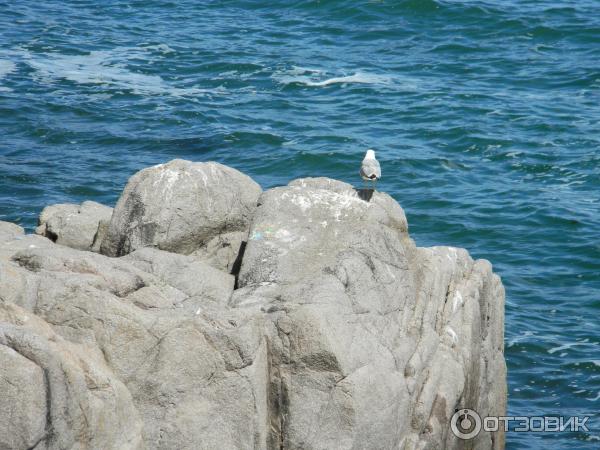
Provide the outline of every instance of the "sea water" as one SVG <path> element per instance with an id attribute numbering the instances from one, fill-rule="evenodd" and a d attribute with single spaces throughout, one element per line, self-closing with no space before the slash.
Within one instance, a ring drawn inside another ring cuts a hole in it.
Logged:
<path id="1" fill-rule="evenodd" d="M 358 168 L 365 149 L 375 149 L 384 173 L 378 188 L 391 194 L 406 210 L 411 234 L 419 246 L 448 245 L 466 247 L 475 258 L 489 258 L 506 286 L 506 348 L 509 415 L 590 415 L 590 432 L 508 433 L 507 449 L 598 448 L 600 444 L 600 13 L 599 1 L 349 0 L 295 1 L 235 0 L 106 0 L 0 1 L 0 220 L 15 221 L 31 231 L 42 208 L 48 204 L 92 199 L 113 206 L 129 176 L 141 168 L 175 158 L 226 163 L 250 175 L 267 189 L 301 176 L 329 176 L 359 185 Z"/>

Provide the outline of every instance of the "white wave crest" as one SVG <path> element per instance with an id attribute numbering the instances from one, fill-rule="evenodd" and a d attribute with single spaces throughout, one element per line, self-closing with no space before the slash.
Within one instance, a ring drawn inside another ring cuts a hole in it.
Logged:
<path id="1" fill-rule="evenodd" d="M 384 85 L 389 85 L 392 81 L 391 77 L 380 75 L 361 72 L 358 72 L 353 75 L 345 76 L 333 77 L 322 80 L 315 80 L 314 74 L 322 73 L 311 69 L 310 73 L 314 75 L 305 75 L 308 69 L 301 69 L 295 68 L 285 74 L 275 77 L 281 84 L 300 84 L 311 87 L 323 87 L 338 84 L 361 84 Z"/>

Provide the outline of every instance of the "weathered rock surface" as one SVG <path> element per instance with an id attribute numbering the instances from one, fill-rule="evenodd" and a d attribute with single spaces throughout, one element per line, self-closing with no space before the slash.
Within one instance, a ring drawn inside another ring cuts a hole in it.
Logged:
<path id="1" fill-rule="evenodd" d="M 7 222 L 0 221 L 0 242 L 13 239 L 18 236 L 24 235 L 24 229 L 18 225 Z"/>
<path id="2" fill-rule="evenodd" d="M 187 298 L 202 297 L 202 302 L 211 301 L 220 306 L 226 305 L 232 294 L 235 280 L 233 276 L 218 270 L 194 257 L 165 252 L 154 248 L 143 248 L 130 254 L 123 258 L 134 266 L 154 275 L 164 282 L 176 288 L 185 294 Z"/>
<path id="3" fill-rule="evenodd" d="M 3 413 L 0 419 L 0 446 L 4 449 L 46 448 L 51 449 L 98 448 L 113 449 L 143 449 L 141 431 L 142 424 L 129 392 L 108 367 L 98 351 L 89 351 L 84 345 L 74 345 L 57 335 L 47 323 L 29 312 L 11 303 L 1 302 L 0 308 L 0 403 Z"/>
<path id="4" fill-rule="evenodd" d="M 504 435 L 482 432 L 474 441 L 460 441 L 451 433 L 449 420 L 457 407 L 475 408 L 482 416 L 505 414 L 506 394 L 503 339 L 504 291 L 488 261 L 473 261 L 465 250 L 447 247 L 417 248 L 409 236 L 405 213 L 388 194 L 356 191 L 348 184 L 323 178 L 295 180 L 288 186 L 272 189 L 233 205 L 241 185 L 226 181 L 192 191 L 196 173 L 237 178 L 218 166 L 202 165 L 199 170 L 177 161 L 133 177 L 119 202 L 111 223 L 110 253 L 127 255 L 116 258 L 57 245 L 41 236 L 23 234 L 22 228 L 0 221 L 0 406 L 11 413 L 0 420 L 0 448 L 205 449 L 504 449 Z M 192 198 L 201 207 L 183 221 L 177 198 Z M 171 203 L 163 210 L 152 199 L 165 197 L 171 188 Z M 149 240 L 142 230 L 148 222 L 158 231 Z M 219 228 L 210 220 L 228 217 Z M 170 222 L 178 222 L 175 235 L 168 230 Z M 172 176 L 177 188 L 164 181 Z M 205 219 L 213 208 L 218 214 Z"/>
<path id="5" fill-rule="evenodd" d="M 465 404 L 485 415 L 504 413 L 505 399 L 503 345 L 503 288 L 486 261 L 473 261 L 465 250 L 443 247 L 420 249 L 409 239 L 404 212 L 388 195 L 376 192 L 368 203 L 359 198 L 363 193 L 339 182 L 307 179 L 294 181 L 290 186 L 264 192 L 253 222 L 232 305 L 242 309 L 267 311 L 278 330 L 272 345 L 277 368 L 270 388 L 281 419 L 275 429 L 284 448 L 460 448 L 460 444 L 447 428 L 455 408 Z M 503 436 L 481 436 L 476 448 L 501 448 Z"/>
<path id="6" fill-rule="evenodd" d="M 130 179 L 115 208 L 106 237 L 101 246 L 101 253 L 111 256 L 121 256 L 142 247 L 153 246 L 170 252 L 188 254 L 204 246 L 217 236 L 227 232 L 246 231 L 256 206 L 256 201 L 261 192 L 260 186 L 247 176 L 233 169 L 214 162 L 204 163 L 194 163 L 182 160 L 174 160 L 168 163 L 142 170 Z"/>
<path id="7" fill-rule="evenodd" d="M 39 225 L 36 230 L 37 234 L 47 237 L 58 244 L 82 250 L 99 251 L 100 243 L 103 238 L 104 229 L 99 227 L 101 222 L 106 223 L 111 220 L 112 208 L 93 201 L 85 201 L 81 205 L 71 204 L 56 204 L 44 208 L 39 218 Z"/>
<path id="8" fill-rule="evenodd" d="M 248 235 L 248 229 L 241 232 L 232 232 L 220 234 L 205 243 L 191 254 L 214 267 L 228 273 L 234 273 L 238 271 L 241 263 L 241 258 L 237 258 L 243 253 L 246 243 Z"/>

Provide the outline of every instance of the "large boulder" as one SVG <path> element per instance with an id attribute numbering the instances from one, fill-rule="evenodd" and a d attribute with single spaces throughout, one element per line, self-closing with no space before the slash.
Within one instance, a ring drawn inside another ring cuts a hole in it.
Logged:
<path id="1" fill-rule="evenodd" d="M 93 201 L 84 201 L 81 205 L 73 204 L 56 204 L 44 208 L 39 217 L 36 233 L 50 239 L 58 244 L 81 250 L 98 251 L 104 232 L 103 224 L 108 223 L 112 214 L 112 208 Z"/>
<path id="2" fill-rule="evenodd" d="M 218 235 L 229 232 L 246 232 L 261 191 L 260 186 L 247 176 L 233 169 L 214 162 L 199 163 L 182 160 L 174 160 L 168 163 L 144 169 L 133 176 L 127 184 L 115 208 L 106 237 L 101 246 L 101 253 L 110 256 L 122 256 L 142 247 L 150 246 L 176 253 L 189 254 L 204 246 Z"/>
<path id="3" fill-rule="evenodd" d="M 503 355 L 503 309 L 504 293 L 500 281 L 486 261 L 473 261 L 465 250 L 443 247 L 419 249 L 408 236 L 405 215 L 388 195 L 372 191 L 367 202 L 364 193 L 340 182 L 305 179 L 263 193 L 253 221 L 232 306 L 268 316 L 278 330 L 270 343 L 272 367 L 269 400 L 278 418 L 271 429 L 270 442 L 280 442 L 282 448 L 339 449 L 369 448 L 434 449 L 462 448 L 463 442 L 450 432 L 450 419 L 458 407 L 471 407 L 483 415 L 503 415 L 506 403 L 505 366 Z M 503 434 L 481 433 L 474 447 L 480 449 L 504 448 Z"/>

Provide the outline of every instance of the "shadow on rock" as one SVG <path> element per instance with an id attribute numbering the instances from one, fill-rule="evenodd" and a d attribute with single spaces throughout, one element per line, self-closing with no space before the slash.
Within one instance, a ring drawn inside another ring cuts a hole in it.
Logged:
<path id="1" fill-rule="evenodd" d="M 374 193 L 374 189 L 364 189 L 366 188 L 361 189 L 355 188 L 355 190 L 357 193 L 359 198 L 365 201 L 370 202 L 371 199 Z"/>

